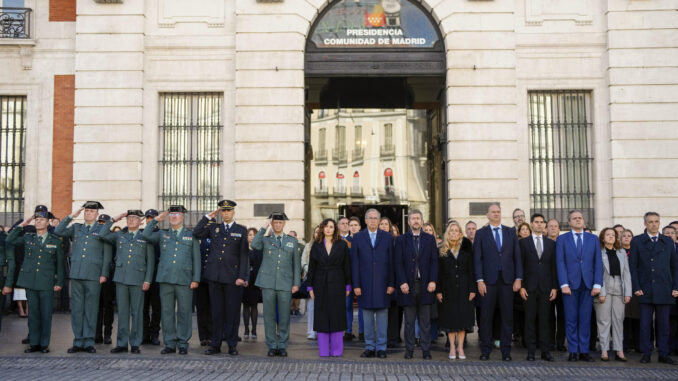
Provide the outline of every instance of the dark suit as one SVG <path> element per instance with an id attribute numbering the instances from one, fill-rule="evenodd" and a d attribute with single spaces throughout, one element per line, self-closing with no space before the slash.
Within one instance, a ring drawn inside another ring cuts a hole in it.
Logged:
<path id="1" fill-rule="evenodd" d="M 526 314 L 525 325 L 525 338 L 529 353 L 533 355 L 536 349 L 536 342 L 535 321 L 538 315 L 540 347 L 542 353 L 547 352 L 553 335 L 553 327 L 550 318 L 550 312 L 553 307 L 549 299 L 551 290 L 558 288 L 555 260 L 555 242 L 545 236 L 541 236 L 543 251 L 540 258 L 536 249 L 534 237 L 532 235 L 519 241 L 523 266 L 524 277 L 522 287 L 527 291 L 528 295 L 525 305 Z"/>
<path id="2" fill-rule="evenodd" d="M 143 343 L 152 343 L 154 340 L 157 344 L 159 335 L 161 316 L 161 308 L 159 288 L 159 284 L 155 281 L 151 283 L 148 291 L 144 292 L 143 321 Z M 159 244 L 153 244 L 154 250 L 154 257 L 155 261 L 154 266 L 154 273 L 153 277 L 154 281 L 159 266 L 160 252 Z M 157 227 L 153 231 L 160 231 Z M 126 226 L 123 230 L 124 232 L 127 228 Z M 141 229 L 142 233 L 145 229 Z"/>
<path id="3" fill-rule="evenodd" d="M 421 349 L 426 352 L 430 350 L 430 330 L 431 306 L 435 300 L 435 295 L 427 290 L 429 282 L 437 282 L 438 274 L 438 256 L 435 238 L 431 235 L 421 231 L 418 238 L 419 242 L 417 247 L 414 234 L 410 231 L 396 238 L 395 247 L 395 264 L 397 297 L 398 305 L 404 307 L 405 325 L 405 341 L 407 351 L 413 351 L 415 342 L 415 318 L 419 318 Z M 405 295 L 400 289 L 400 285 L 408 283 L 409 293 Z"/>
<path id="4" fill-rule="evenodd" d="M 556 264 L 559 284 L 561 289 L 567 285 L 571 291 L 570 295 L 563 294 L 564 311 L 566 323 L 566 333 L 568 345 L 568 352 L 573 353 L 588 354 L 591 334 L 593 299 L 590 291 L 596 286 L 601 287 L 603 283 L 603 271 L 602 256 L 598 237 L 590 233 L 581 233 L 582 247 L 580 254 L 577 249 L 573 232 L 571 231 L 558 237 L 556 241 Z"/>
<path id="5" fill-rule="evenodd" d="M 209 283 L 209 293 L 212 316 L 212 334 L 211 347 L 220 349 L 222 339 L 226 339 L 229 348 L 235 348 L 238 341 L 238 330 L 240 322 L 240 305 L 242 301 L 243 286 L 235 286 L 236 279 L 249 280 L 249 247 L 247 239 L 247 228 L 234 222 L 227 232 L 225 223 L 219 223 L 204 216 L 198 223 L 194 230 L 194 235 L 200 239 L 210 238 L 211 243 L 209 256 L 206 260 L 206 265 L 204 277 Z"/>
<path id="6" fill-rule="evenodd" d="M 201 280 L 198 287 L 195 291 L 196 309 L 197 320 L 199 336 L 199 340 L 202 342 L 207 340 L 211 340 L 212 325 L 211 318 L 211 313 L 209 297 L 209 282 L 205 279 L 205 274 L 207 271 L 207 264 L 206 262 L 210 252 L 211 242 L 210 238 L 206 238 L 201 241 L 200 249 L 201 251 L 201 263 L 202 267 L 201 272 Z"/>
<path id="7" fill-rule="evenodd" d="M 387 331 L 388 307 L 392 298 L 387 293 L 387 287 L 395 287 L 393 248 L 393 238 L 391 234 L 377 229 L 376 234 L 375 246 L 372 246 L 369 230 L 365 229 L 354 236 L 351 247 L 351 261 L 353 289 L 360 288 L 362 294 L 358 298 L 359 305 L 363 308 L 365 329 L 365 341 L 367 350 L 386 351 Z"/>
<path id="8" fill-rule="evenodd" d="M 640 308 L 640 349 L 645 355 L 650 355 L 652 348 L 651 338 L 652 316 L 654 311 L 655 319 L 658 351 L 660 356 L 669 356 L 669 315 L 671 305 L 676 302 L 672 295 L 672 290 L 678 290 L 678 258 L 674 244 L 669 237 L 659 234 L 656 242 L 653 242 L 648 234 L 644 233 L 632 238 L 629 262 L 633 292 L 642 291 L 643 295 L 637 296 Z"/>
<path id="9" fill-rule="evenodd" d="M 514 281 L 523 277 L 522 261 L 516 233 L 514 229 L 501 224 L 501 249 L 498 249 L 491 224 L 478 230 L 474 240 L 474 261 L 476 281 L 483 281 L 487 289 L 485 296 L 481 298 L 481 319 L 480 326 L 481 352 L 488 356 L 492 349 L 492 326 L 495 309 L 498 304 L 501 314 L 501 332 L 500 336 L 501 350 L 504 356 L 510 355 L 513 323 L 513 300 L 514 296 L 513 287 Z"/>

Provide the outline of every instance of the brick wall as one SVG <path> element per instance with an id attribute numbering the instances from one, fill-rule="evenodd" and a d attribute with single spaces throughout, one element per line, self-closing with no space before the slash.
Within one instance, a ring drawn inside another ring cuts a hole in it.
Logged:
<path id="1" fill-rule="evenodd" d="M 49 0 L 49 21 L 58 22 L 76 22 L 76 0 Z"/>
<path id="2" fill-rule="evenodd" d="M 61 219 L 71 212 L 73 188 L 73 156 L 75 79 L 75 75 L 54 75 L 54 99 L 52 165 L 52 212 Z"/>

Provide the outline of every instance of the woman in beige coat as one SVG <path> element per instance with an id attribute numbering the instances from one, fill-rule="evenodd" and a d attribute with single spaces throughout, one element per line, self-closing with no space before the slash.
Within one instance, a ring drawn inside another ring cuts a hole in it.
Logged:
<path id="1" fill-rule="evenodd" d="M 596 315 L 599 338 L 601 349 L 601 361 L 609 361 L 608 352 L 610 348 L 610 336 L 612 336 L 612 345 L 616 351 L 615 360 L 620 361 L 627 361 L 623 351 L 623 326 L 625 306 L 631 299 L 632 291 L 631 277 L 626 252 L 621 247 L 616 231 L 611 228 L 604 228 L 598 237 L 601 243 L 602 259 L 604 269 L 603 280 L 603 286 L 599 295 L 596 299 L 594 305 Z"/>

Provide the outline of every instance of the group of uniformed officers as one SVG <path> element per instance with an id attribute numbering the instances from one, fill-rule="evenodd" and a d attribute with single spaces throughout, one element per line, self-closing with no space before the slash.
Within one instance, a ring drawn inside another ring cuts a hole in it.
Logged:
<path id="1" fill-rule="evenodd" d="M 64 288 L 66 263 L 62 242 L 66 239 L 73 240 L 70 267 L 71 319 L 74 338 L 68 353 L 96 353 L 95 342 L 110 342 L 111 318 L 100 315 L 100 311 L 112 310 L 106 306 L 110 301 L 100 301 L 103 287 L 110 285 L 110 276 L 115 284 L 115 297 L 118 313 L 117 342 L 111 353 L 131 352 L 138 354 L 142 343 L 158 344 L 159 328 L 154 326 L 159 307 L 164 346 L 160 354 L 177 353 L 186 355 L 192 332 L 193 290 L 199 287 L 201 280 L 208 284 L 211 325 L 211 340 L 201 340 L 201 345 L 207 346 L 206 355 L 220 353 L 222 340 L 227 342 L 229 355 L 237 355 L 238 332 L 243 289 L 249 285 L 250 271 L 247 228 L 234 222 L 236 203 L 230 200 L 218 201 L 218 209 L 204 216 L 192 230 L 184 226 L 185 206 L 172 204 L 165 212 L 130 210 L 112 218 L 98 211 L 104 207 L 97 201 L 88 201 L 66 218 L 52 231 L 48 230 L 49 221 L 55 217 L 44 204 L 37 206 L 33 215 L 14 227 L 6 238 L 7 247 L 23 246 L 25 255 L 15 283 L 13 250 L 0 252 L 8 265 L 8 275 L 1 293 L 9 294 L 14 286 L 26 289 L 28 306 L 29 346 L 24 353 L 49 352 L 54 292 Z M 282 232 L 287 216 L 283 213 L 273 213 L 267 226 L 258 232 L 251 246 L 265 252 L 256 282 L 263 294 L 266 340 L 270 356 L 285 356 L 289 332 L 289 313 L 276 313 L 278 306 L 289 306 L 292 293 L 297 291 L 300 283 L 300 251 L 296 239 Z M 112 225 L 125 217 L 127 227 L 117 230 Z M 210 245 L 201 259 L 200 239 Z M 159 229 L 157 225 L 169 218 L 169 229 Z M 84 223 L 70 223 L 84 212 Z M 216 223 L 217 214 L 221 214 L 222 223 Z M 102 340 L 102 322 L 106 327 Z M 273 233 L 265 236 L 270 226 Z M 152 300 L 159 297 L 159 305 Z M 140 228 L 146 222 L 146 229 Z"/>

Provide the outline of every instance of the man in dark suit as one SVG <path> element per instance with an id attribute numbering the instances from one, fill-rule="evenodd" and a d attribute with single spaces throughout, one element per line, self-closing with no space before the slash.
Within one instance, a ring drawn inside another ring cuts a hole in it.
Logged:
<path id="1" fill-rule="evenodd" d="M 652 350 L 651 332 L 652 328 L 652 315 L 655 314 L 656 339 L 659 356 L 658 361 L 676 366 L 677 362 L 669 357 L 669 317 L 671 305 L 675 303 L 674 298 L 678 297 L 678 257 L 676 253 L 675 244 L 669 237 L 659 234 L 660 220 L 659 214 L 655 212 L 647 212 L 644 216 L 646 232 L 636 236 L 632 239 L 629 260 L 633 291 L 638 298 L 640 310 L 640 348 L 643 353 L 641 363 L 649 363 Z"/>
<path id="2" fill-rule="evenodd" d="M 484 361 L 489 360 L 489 356 L 492 349 L 492 331 L 493 319 L 496 306 L 499 306 L 501 317 L 500 347 L 503 361 L 511 361 L 511 345 L 513 321 L 513 301 L 514 293 L 520 289 L 523 273 L 521 255 L 515 230 L 501 224 L 501 209 L 498 203 L 492 203 L 488 208 L 487 217 L 490 223 L 477 231 L 474 242 L 474 262 L 476 279 L 481 300 L 481 320 L 479 330 L 481 345 L 481 354 L 480 359 Z"/>
<path id="3" fill-rule="evenodd" d="M 598 237 L 590 233 L 584 232 L 585 223 L 583 213 L 578 210 L 571 210 L 568 216 L 568 221 L 571 231 L 559 236 L 556 242 L 556 263 L 558 279 L 563 296 L 564 309 L 569 356 L 568 361 L 581 361 L 594 362 L 593 358 L 589 354 L 591 316 L 593 305 L 593 297 L 599 294 L 603 283 L 603 273 L 602 256 Z"/>
<path id="4" fill-rule="evenodd" d="M 209 256 L 211 246 L 211 242 L 210 238 L 206 238 L 201 241 L 200 247 L 201 255 L 201 263 L 202 267 L 201 272 L 201 280 L 198 287 L 195 291 L 196 311 L 197 320 L 200 344 L 202 346 L 208 346 L 211 342 L 212 328 L 211 313 L 209 297 L 209 283 L 205 277 L 207 270 L 207 260 Z"/>
<path id="5" fill-rule="evenodd" d="M 375 209 L 371 208 L 366 211 L 365 218 L 367 229 L 361 231 L 353 237 L 351 249 L 351 259 L 353 288 L 359 304 L 363 309 L 365 336 L 365 350 L 360 357 L 368 358 L 375 357 L 386 358 L 388 312 L 391 296 L 395 290 L 393 248 L 393 239 L 391 234 L 378 229 L 381 214 Z"/>
<path id="6" fill-rule="evenodd" d="M 414 209 L 409 212 L 408 221 L 410 231 L 396 238 L 395 249 L 395 261 L 396 283 L 399 287 L 397 295 L 398 305 L 404 307 L 405 329 L 406 359 L 412 359 L 415 342 L 415 319 L 418 318 L 420 333 L 420 343 L 424 359 L 431 359 L 430 348 L 431 336 L 430 338 L 431 306 L 435 301 L 433 292 L 435 291 L 438 274 L 438 256 L 435 237 L 422 231 L 423 215 L 420 210 Z"/>
<path id="7" fill-rule="evenodd" d="M 153 244 L 154 250 L 154 272 L 153 280 L 148 291 L 144 292 L 143 321 L 143 335 L 142 344 L 151 344 L 156 346 L 160 345 L 159 337 L 161 317 L 161 305 L 160 300 L 159 285 L 155 280 L 157 271 L 159 266 L 160 252 L 160 248 L 159 244 Z M 160 214 L 156 209 L 147 209 L 144 215 L 146 225 Z M 160 230 L 156 226 L 155 231 Z"/>
<path id="8" fill-rule="evenodd" d="M 204 278 L 209 282 L 209 294 L 212 319 L 212 331 L 211 346 L 204 353 L 208 355 L 220 353 L 221 342 L 225 338 L 229 347 L 228 354 L 237 355 L 238 330 L 240 321 L 240 308 L 244 288 L 249 280 L 249 249 L 246 227 L 235 223 L 234 218 L 236 203 L 230 200 L 223 200 L 218 203 L 219 208 L 201 219 L 194 229 L 194 236 L 201 239 L 209 238 L 211 242 L 210 255 L 207 259 Z M 221 213 L 223 223 L 219 224 L 215 220 L 217 213 Z"/>
<path id="9" fill-rule="evenodd" d="M 550 342 L 553 337 L 553 329 L 551 319 L 552 302 L 557 296 L 557 279 L 555 261 L 555 241 L 544 236 L 544 230 L 546 225 L 544 215 L 536 213 L 531 216 L 532 236 L 519 240 L 519 245 L 523 264 L 524 280 L 519 294 L 525 302 L 526 317 L 525 322 L 525 337 L 528 350 L 527 361 L 534 361 L 537 341 L 535 327 L 537 316 L 539 325 L 539 341 L 542 359 L 548 361 L 554 360 L 549 351 Z"/>

